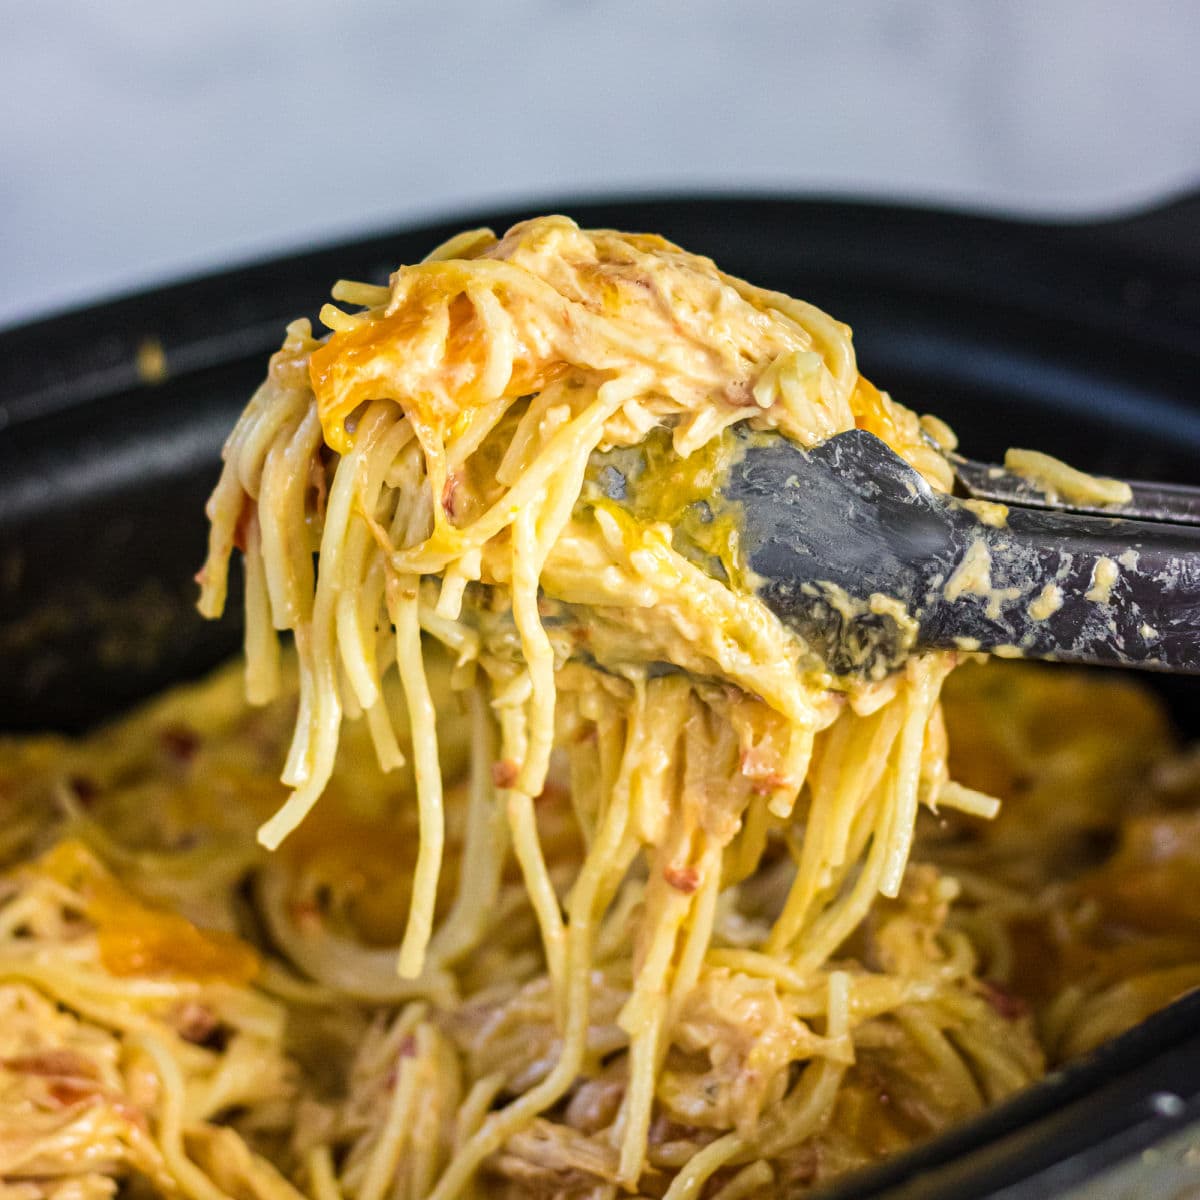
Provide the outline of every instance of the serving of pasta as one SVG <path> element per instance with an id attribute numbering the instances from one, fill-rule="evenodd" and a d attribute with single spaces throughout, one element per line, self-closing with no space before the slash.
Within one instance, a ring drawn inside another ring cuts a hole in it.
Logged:
<path id="1" fill-rule="evenodd" d="M 1178 745 L 1155 694 L 1124 677 L 927 651 L 880 680 L 834 676 L 758 598 L 736 565 L 739 530 L 707 506 L 721 434 L 734 427 L 773 431 L 805 447 L 857 426 L 877 434 L 939 490 L 951 486 L 946 425 L 901 406 L 859 376 L 848 329 L 809 304 L 753 286 L 655 236 L 583 230 L 562 216 L 459 235 L 381 286 L 341 281 L 321 315 L 328 337 L 297 320 L 226 444 L 200 583 L 202 613 L 221 615 L 235 549 L 244 563 L 245 660 L 83 738 L 25 737 L 0 742 L 0 1195 L 67 1200 L 140 1193 L 206 1200 L 308 1196 L 320 1200 L 452 1200 L 475 1196 L 737 1200 L 793 1195 L 926 1139 L 1094 1048 L 1200 982 L 1200 761 Z M 648 462 L 635 499 L 600 485 L 605 453 L 634 447 Z"/>

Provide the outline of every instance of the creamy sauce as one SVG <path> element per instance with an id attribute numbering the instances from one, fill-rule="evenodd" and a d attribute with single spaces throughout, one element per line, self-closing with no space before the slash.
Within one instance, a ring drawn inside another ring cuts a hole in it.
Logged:
<path id="1" fill-rule="evenodd" d="M 1008 506 L 1002 503 L 978 499 L 969 499 L 962 502 L 964 507 L 971 511 L 982 524 L 995 528 L 1003 528 L 1007 525 L 1008 513 Z"/>
<path id="2" fill-rule="evenodd" d="M 869 600 L 868 607 L 872 613 L 891 617 L 904 634 L 911 635 L 914 642 L 919 629 L 918 621 L 910 614 L 906 606 L 896 598 L 887 596 L 881 593 L 873 593 Z"/>
<path id="3" fill-rule="evenodd" d="M 1056 583 L 1051 582 L 1046 584 L 1040 593 L 1028 606 L 1027 611 L 1030 618 L 1036 621 L 1046 620 L 1061 608 L 1063 604 L 1063 593 Z"/>
<path id="4" fill-rule="evenodd" d="M 1132 499 L 1132 491 L 1127 483 L 1109 478 L 1094 476 L 1078 470 L 1050 455 L 1038 451 L 1014 448 L 1007 451 L 1004 462 L 1005 469 L 1026 479 L 1044 492 L 1051 501 L 1060 499 L 1069 503 L 1100 506 L 1128 504 Z"/>
<path id="5" fill-rule="evenodd" d="M 1002 658 L 1019 658 L 1023 657 L 1023 650 L 1018 646 L 1007 644 L 1001 644 L 992 648 L 992 653 L 996 656 Z"/>
<path id="6" fill-rule="evenodd" d="M 944 590 L 945 598 L 952 603 L 965 594 L 987 595 L 991 589 L 990 578 L 991 557 L 986 544 L 978 539 L 972 542 L 964 556 L 945 585 Z"/>
<path id="7" fill-rule="evenodd" d="M 1120 577 L 1120 572 L 1116 563 L 1106 556 L 1100 556 L 1094 565 L 1091 578 L 1091 585 L 1084 598 L 1094 603 L 1107 604 L 1111 602 L 1112 589 Z"/>

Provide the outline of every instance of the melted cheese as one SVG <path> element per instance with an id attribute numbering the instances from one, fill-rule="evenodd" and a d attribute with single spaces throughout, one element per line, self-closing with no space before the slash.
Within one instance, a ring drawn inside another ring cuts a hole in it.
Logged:
<path id="1" fill-rule="evenodd" d="M 977 538 L 971 544 L 944 587 L 944 595 L 948 601 L 953 602 L 966 594 L 988 595 L 991 588 L 990 578 L 991 558 L 986 543 Z"/>
<path id="2" fill-rule="evenodd" d="M 1042 490 L 1051 501 L 1059 499 L 1073 504 L 1102 506 L 1128 504 L 1132 498 L 1132 491 L 1127 483 L 1114 479 L 1091 475 L 1076 469 L 1052 456 L 1038 451 L 1014 448 L 1007 451 L 1004 462 L 1005 469 L 1026 479 Z"/>
<path id="3" fill-rule="evenodd" d="M 239 939 L 222 931 L 203 930 L 177 913 L 149 907 L 124 888 L 81 841 L 69 839 L 59 843 L 30 868 L 80 896 L 85 916 L 96 927 L 102 964 L 116 976 L 165 976 L 205 982 L 247 983 L 256 977 L 261 963 L 255 950 Z"/>
<path id="4" fill-rule="evenodd" d="M 1097 560 L 1093 568 L 1089 590 L 1085 594 L 1086 599 L 1095 603 L 1106 604 L 1110 603 L 1113 588 L 1120 576 L 1119 566 L 1108 556 L 1101 556 Z"/>
<path id="5" fill-rule="evenodd" d="M 1028 606 L 1027 611 L 1031 619 L 1038 621 L 1046 620 L 1062 607 L 1064 600 L 1062 589 L 1056 584 L 1051 582 L 1046 584 L 1038 595 Z"/>

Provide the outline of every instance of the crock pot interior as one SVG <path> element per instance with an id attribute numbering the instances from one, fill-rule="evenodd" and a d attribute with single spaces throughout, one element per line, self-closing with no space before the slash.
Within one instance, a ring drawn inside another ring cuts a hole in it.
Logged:
<path id="1" fill-rule="evenodd" d="M 0 731 L 87 728 L 175 681 L 197 676 L 236 651 L 240 635 L 238 577 L 225 620 L 214 624 L 198 619 L 193 578 L 205 554 L 204 500 L 216 477 L 220 444 L 261 376 L 288 317 L 313 312 L 337 275 L 381 280 L 394 263 L 414 259 L 453 230 L 445 226 L 383 237 L 222 275 L 0 335 L 0 429 Z M 853 326 L 862 371 L 908 406 L 946 418 L 971 456 L 995 460 L 1012 444 L 1043 448 L 1087 469 L 1133 478 L 1200 479 L 1200 411 L 1190 397 L 1200 352 L 1196 331 L 1149 314 L 1134 284 L 1159 268 L 1141 250 L 1129 257 L 1120 237 L 864 205 L 692 200 L 559 207 L 588 224 L 660 230 L 692 249 L 711 254 L 725 269 L 814 301 Z M 1195 1074 L 1200 1044 L 1178 1053 L 1200 1010 L 1194 1003 L 1152 1019 L 1101 1056 L 917 1154 L 838 1187 L 839 1194 L 950 1197 L 983 1197 L 1070 1143 L 1087 1152 L 1089 1165 L 1118 1154 L 1097 1144 L 1105 1120 L 1140 1100 L 1118 1124 L 1135 1147 L 1160 1134 L 1152 1098 L 1176 1070 Z M 1183 732 L 1200 735 L 1200 685 L 1189 679 L 1148 677 L 1167 699 Z M 169 376 L 159 383 L 139 382 L 130 364 L 147 336 L 166 342 Z M 940 1166 L 942 1183 L 928 1193 L 910 1180 L 913 1164 Z M 1086 1112 L 1047 1126 L 1062 1097 Z M 488 222 L 501 227 L 522 214 L 509 213 Z"/>

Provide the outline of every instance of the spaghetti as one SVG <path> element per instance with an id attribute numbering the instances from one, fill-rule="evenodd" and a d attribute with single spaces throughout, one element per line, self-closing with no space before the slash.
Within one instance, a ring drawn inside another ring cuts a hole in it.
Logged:
<path id="1" fill-rule="evenodd" d="M 858 378 L 847 330 L 806 304 L 753 288 L 657 238 L 584 232 L 563 217 L 518 225 L 502 239 L 472 233 L 395 275 L 389 290 L 342 284 L 335 296 L 367 307 L 356 315 L 326 306 L 331 339 L 319 346 L 298 323 L 227 447 L 227 469 L 211 501 L 212 544 L 203 575 L 202 611 L 215 616 L 223 602 L 227 556 L 243 523 L 254 590 L 247 618 L 294 632 L 300 665 L 300 713 L 283 780 L 295 790 L 259 836 L 274 849 L 317 803 L 332 771 L 344 712 L 373 712 L 381 763 L 394 760 L 394 741 L 379 710 L 381 679 L 394 662 L 412 722 L 420 846 L 399 969 L 409 979 L 450 965 L 431 934 L 445 834 L 437 727 L 423 669 L 421 630 L 450 648 L 499 724 L 494 796 L 536 915 L 563 1047 L 547 1077 L 486 1120 L 456 1154 L 433 1195 L 440 1200 L 460 1193 L 480 1163 L 540 1114 L 562 1101 L 586 1063 L 596 929 L 625 879 L 645 874 L 640 912 L 630 933 L 631 991 L 617 1022 L 629 1038 L 627 1086 L 613 1124 L 617 1184 L 632 1189 L 644 1175 L 655 1090 L 670 1047 L 669 1027 L 702 978 L 721 884 L 756 869 L 772 830 L 790 826 L 815 753 L 819 758 L 794 885 L 766 950 L 807 970 L 819 970 L 881 895 L 898 895 L 919 801 L 937 804 L 946 776 L 928 735 L 946 658 L 927 655 L 883 687 L 848 689 L 806 665 L 805 647 L 750 594 L 708 574 L 676 548 L 666 521 L 632 521 L 620 507 L 583 490 L 594 451 L 641 442 L 654 427 L 667 426 L 676 458 L 698 455 L 727 427 L 744 421 L 807 444 L 872 418 L 885 426 L 894 446 L 944 485 L 945 464 L 923 446 L 915 419 Z M 588 844 L 566 894 L 555 888 L 538 835 L 535 802 L 546 788 L 553 750 L 576 746 L 574 772 L 599 784 L 580 831 Z M 502 840 L 476 844 L 457 911 L 479 914 L 495 903 Z M 265 696 L 274 666 L 269 635 L 252 627 L 251 691 Z M 663 662 L 679 672 L 654 678 L 647 668 Z M 843 751 L 865 738 L 867 755 Z"/>
<path id="2" fill-rule="evenodd" d="M 4 752 L 10 878 L 0 911 L 0 994 L 37 1012 L 32 1067 L 16 1049 L 0 1065 L 0 1171 L 40 1197 L 66 1179 L 101 1196 L 115 1179 L 139 1177 L 164 1194 L 439 1200 L 478 1195 L 749 1197 L 788 1193 L 921 1139 L 1035 1079 L 1045 1068 L 1200 982 L 1200 945 L 1174 934 L 1137 957 L 1105 950 L 1105 905 L 1145 856 L 1135 845 L 1065 864 L 1016 852 L 1008 827 L 1029 809 L 995 761 L 1052 773 L 1059 758 L 987 739 L 1039 700 L 1036 672 L 996 706 L 982 684 L 963 690 L 965 756 L 949 757 L 940 693 L 955 657 L 921 654 L 883 682 L 837 679 L 739 581 L 730 551 L 737 532 L 710 521 L 702 561 L 675 532 L 697 516 L 722 431 L 742 423 L 809 445 L 855 425 L 874 431 L 941 489 L 950 473 L 916 417 L 858 376 L 848 330 L 809 305 L 747 284 L 656 237 L 587 231 L 558 216 L 460 236 L 381 287 L 339 283 L 322 342 L 297 321 L 227 444 L 201 583 L 204 614 L 221 613 L 234 548 L 245 561 L 245 708 L 231 673 L 78 745 L 18 742 Z M 46 1077 L 87 1093 L 25 1158 L 4 1159 L 9 1112 L 51 1100 L 37 1090 Z M 634 505 L 591 485 L 598 451 L 641 446 L 655 464 Z M 1028 939 L 1061 942 L 1026 998 L 1020 990 Z M 1155 710 L 1141 697 L 1129 705 L 1155 732 L 1138 753 L 1170 753 Z M 112 1115 L 91 1159 L 71 1150 L 92 1135 L 62 1121 Z M 52 1055 L 80 1041 L 97 1068 Z M 908 862 L 926 810 L 925 862 Z M 49 790 L 63 818 L 36 817 Z M 999 796 L 1017 801 L 988 834 Z"/>

